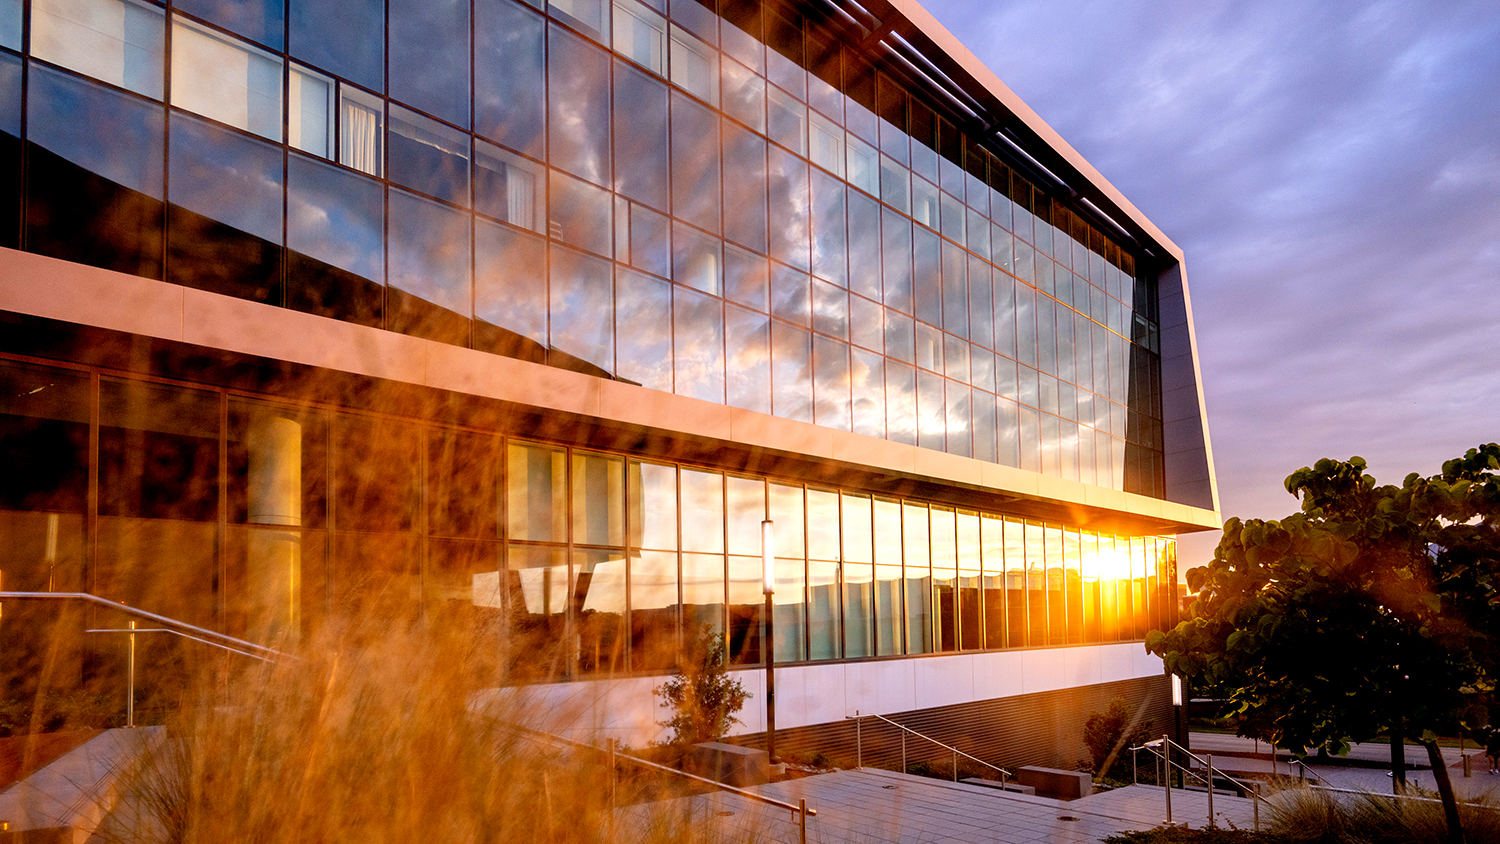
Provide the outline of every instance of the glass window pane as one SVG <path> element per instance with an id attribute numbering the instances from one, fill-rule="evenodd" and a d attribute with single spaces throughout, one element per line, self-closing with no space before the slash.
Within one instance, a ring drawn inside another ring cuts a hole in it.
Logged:
<path id="1" fill-rule="evenodd" d="M 172 282 L 257 301 L 280 304 L 282 220 L 282 151 L 271 145 L 184 115 L 172 114 L 170 168 L 169 247 Z"/>
<path id="2" fill-rule="evenodd" d="M 776 590 L 774 597 L 774 641 L 776 662 L 800 661 L 806 658 L 805 647 L 807 601 L 806 562 L 801 559 L 785 559 L 777 557 L 774 562 L 775 568 Z"/>
<path id="3" fill-rule="evenodd" d="M 585 673 L 613 673 L 625 669 L 626 560 L 622 551 L 575 550 L 573 556 L 573 616 L 578 649 L 578 671 Z"/>
<path id="4" fill-rule="evenodd" d="M 721 71 L 723 95 L 723 108 L 726 114 L 761 133 L 766 132 L 766 85 L 764 80 L 748 67 L 730 59 L 723 62 Z"/>
<path id="5" fill-rule="evenodd" d="M 954 511 L 935 507 L 931 511 L 932 564 L 934 621 L 936 629 L 935 648 L 940 651 L 953 651 L 958 649 L 957 612 L 958 608 L 956 523 Z"/>
<path id="6" fill-rule="evenodd" d="M 849 382 L 849 346 L 843 342 L 814 334 L 814 392 L 815 398 L 814 419 L 817 424 L 842 430 L 850 430 L 851 422 Z"/>
<path id="7" fill-rule="evenodd" d="M 482 141 L 476 141 L 475 148 L 474 203 L 477 211 L 513 225 L 539 232 L 543 231 L 543 222 L 546 218 L 545 168 L 540 164 Z"/>
<path id="8" fill-rule="evenodd" d="M 614 83 L 615 120 L 614 135 L 614 152 L 616 160 L 625 164 L 615 169 L 615 191 L 660 210 L 669 209 L 668 89 L 665 84 L 625 64 L 617 62 Z"/>
<path id="9" fill-rule="evenodd" d="M 551 338 L 548 360 L 549 364 L 610 378 L 613 368 L 613 337 L 612 268 L 609 262 L 553 245 L 549 250 L 551 258 L 550 293 Z"/>
<path id="10" fill-rule="evenodd" d="M 805 105 L 780 89 L 773 86 L 767 90 L 769 138 L 799 155 L 807 155 L 807 129 L 808 113 Z"/>
<path id="11" fill-rule="evenodd" d="M 46 67 L 32 66 L 27 136 L 34 148 L 28 159 L 28 249 L 42 254 L 152 278 L 161 278 L 161 259 L 164 127 L 161 108 Z"/>
<path id="12" fill-rule="evenodd" d="M 770 147 L 768 160 L 769 218 L 772 222 L 769 230 L 770 253 L 772 257 L 807 271 L 811 269 L 809 242 L 810 220 L 810 203 L 808 191 L 808 168 L 804 161 L 775 147 Z"/>
<path id="13" fill-rule="evenodd" d="M 774 540 L 777 557 L 801 559 L 805 556 L 804 533 L 804 492 L 802 487 L 773 483 L 769 484 L 769 516 L 775 524 Z"/>
<path id="14" fill-rule="evenodd" d="M 285 0 L 174 0 L 173 5 L 178 10 L 187 12 L 250 39 L 279 50 L 284 46 Z"/>
<path id="15" fill-rule="evenodd" d="M 723 303 L 718 299 L 678 286 L 673 289 L 674 305 L 673 311 L 675 390 L 677 394 L 724 404 L 725 385 Z"/>
<path id="16" fill-rule="evenodd" d="M 621 457 L 583 452 L 574 452 L 572 462 L 572 519 L 573 541 L 578 544 L 620 546 L 624 544 L 624 461 Z"/>
<path id="17" fill-rule="evenodd" d="M 985 646 L 992 649 L 1008 647 L 1006 636 L 1007 605 L 1006 600 L 1004 522 L 997 516 L 983 515 L 981 521 L 981 548 L 983 571 L 983 601 Z"/>
<path id="18" fill-rule="evenodd" d="M 621 268 L 617 273 L 616 291 L 617 378 L 667 392 L 672 392 L 672 339 L 668 315 L 671 310 L 671 287 L 668 282 Z"/>
<path id="19" fill-rule="evenodd" d="M 334 153 L 332 141 L 334 84 L 333 79 L 294 65 L 289 68 L 288 105 L 288 143 L 299 150 L 324 158 L 332 158 Z"/>
<path id="20" fill-rule="evenodd" d="M 511 540 L 566 542 L 567 512 L 565 504 L 566 472 L 566 452 L 562 449 L 512 441 L 507 447 L 506 488 L 507 529 Z"/>
<path id="21" fill-rule="evenodd" d="M 764 607 L 764 597 L 762 589 L 762 562 L 759 556 L 729 556 L 728 561 L 727 591 L 728 595 L 728 620 L 727 643 L 731 664 L 753 664 L 762 662 L 761 639 L 761 618 Z"/>
<path id="22" fill-rule="evenodd" d="M 633 553 L 630 564 L 630 602 L 631 624 L 630 665 L 635 670 L 662 670 L 676 664 L 678 585 L 678 562 L 676 552 L 645 552 Z"/>
<path id="23" fill-rule="evenodd" d="M 849 326 L 848 307 L 849 294 L 842 288 L 818 279 L 812 279 L 813 326 L 816 331 L 841 339 L 847 339 Z"/>
<path id="24" fill-rule="evenodd" d="M 468 206 L 469 170 L 469 136 L 465 133 L 393 104 L 390 108 L 390 179 L 401 184 L 458 205 Z"/>
<path id="25" fill-rule="evenodd" d="M 901 507 L 898 502 L 878 499 L 873 504 L 875 576 L 874 581 L 876 654 L 882 656 L 902 654 L 905 648 L 904 627 L 901 516 Z"/>
<path id="26" fill-rule="evenodd" d="M 919 369 L 918 374 L 918 443 L 921 447 L 942 451 L 946 449 L 946 426 L 947 412 L 943 377 Z"/>
<path id="27" fill-rule="evenodd" d="M 730 476 L 726 479 L 728 547 L 730 553 L 746 556 L 752 556 L 759 560 L 762 543 L 761 522 L 766 519 L 766 485 L 765 480 Z M 756 584 L 760 583 L 759 570 L 757 566 Z"/>
<path id="28" fill-rule="evenodd" d="M 885 359 L 877 354 L 854 348 L 851 372 L 851 383 L 853 395 L 853 432 L 884 439 L 886 435 L 886 412 L 884 370 Z"/>
<path id="29" fill-rule="evenodd" d="M 164 12 L 159 8 L 126 0 L 35 0 L 32 4 L 30 48 L 33 56 L 149 97 L 161 99 L 163 88 Z"/>
<path id="30" fill-rule="evenodd" d="M 665 75 L 666 65 L 666 41 L 667 23 L 665 17 L 634 0 L 614 0 L 613 45 L 615 51 L 659 75 Z"/>
<path id="31" fill-rule="evenodd" d="M 934 651 L 933 628 L 932 581 L 929 514 L 926 505 L 906 503 L 903 507 L 904 575 L 905 581 L 907 654 L 929 653 Z"/>
<path id="32" fill-rule="evenodd" d="M 916 392 L 917 387 L 916 370 L 908 365 L 888 360 L 886 366 L 886 400 L 887 438 L 893 441 L 913 445 L 918 443 L 918 426 Z"/>
<path id="33" fill-rule="evenodd" d="M 905 218 L 885 209 L 882 214 L 883 280 L 884 284 L 883 301 L 889 307 L 907 314 L 913 314 L 913 248 L 911 223 Z"/>
<path id="34" fill-rule="evenodd" d="M 724 169 L 724 229 L 725 237 L 764 253 L 768 247 L 767 210 L 768 196 L 766 158 L 767 143 L 764 139 L 729 121 L 723 121 L 725 158 L 728 165 Z"/>
<path id="35" fill-rule="evenodd" d="M 725 570 L 725 560 L 721 554 L 684 553 L 681 560 L 682 572 L 682 609 L 683 633 L 685 637 L 696 637 L 704 627 L 710 634 L 724 632 Z"/>
<path id="36" fill-rule="evenodd" d="M 543 154 L 545 136 L 546 90 L 544 19 L 523 6 L 508 0 L 475 0 L 475 57 L 474 127 L 476 131 L 512 149 L 539 157 Z"/>
<path id="37" fill-rule="evenodd" d="M 725 266 L 725 296 L 731 300 L 747 306 L 763 313 L 769 311 L 769 288 L 767 263 L 764 257 L 727 243 L 724 248 Z"/>
<path id="38" fill-rule="evenodd" d="M 978 514 L 959 512 L 958 517 L 958 578 L 957 585 L 959 636 L 959 647 L 964 650 L 975 650 L 985 647 L 981 623 L 982 611 L 980 604 L 981 591 L 980 522 Z"/>
<path id="39" fill-rule="evenodd" d="M 683 468 L 680 473 L 682 522 L 682 550 L 719 554 L 724 551 L 724 505 L 723 476 L 717 473 L 694 470 Z"/>
<path id="40" fill-rule="evenodd" d="M 725 331 L 727 362 L 727 372 L 734 374 L 726 380 L 726 403 L 732 406 L 769 414 L 772 408 L 771 387 L 770 320 L 764 315 L 728 304 L 725 315 Z"/>
<path id="41" fill-rule="evenodd" d="M 389 258 L 387 327 L 392 330 L 449 343 L 468 346 L 472 295 L 469 236 L 471 217 L 466 213 L 427 199 L 392 189 L 390 193 Z"/>
<path id="42" fill-rule="evenodd" d="M 391 52 L 389 74 L 390 94 L 393 98 L 461 127 L 469 127 L 469 44 L 470 28 L 468 0 L 390 0 L 388 10 L 391 27 L 389 37 Z"/>
<path id="43" fill-rule="evenodd" d="M 553 238 L 606 257 L 612 255 L 613 226 L 612 221 L 612 199 L 608 192 L 585 182 L 551 170 L 549 209 L 549 233 Z"/>
<path id="44" fill-rule="evenodd" d="M 5 588 L 14 591 L 85 591 L 85 573 L 84 514 L 88 510 L 90 446 L 90 375 L 79 373 L 0 361 L 0 461 L 8 468 L 0 483 L 0 518 L 8 548 L 4 568 Z"/>
<path id="45" fill-rule="evenodd" d="M 673 280 L 677 282 L 716 296 L 722 294 L 722 241 L 690 227 L 678 224 L 673 226 Z"/>
<path id="46" fill-rule="evenodd" d="M 773 413 L 779 417 L 809 422 L 813 421 L 811 335 L 806 331 L 779 321 L 772 321 L 772 367 Z"/>
<path id="47" fill-rule="evenodd" d="M 546 242 L 541 238 L 482 220 L 475 220 L 475 311 L 474 344 L 476 349 L 537 362 L 545 361 L 547 328 Z"/>
<path id="48" fill-rule="evenodd" d="M 814 273 L 847 288 L 848 246 L 845 211 L 845 188 L 843 183 L 815 169 L 811 183 L 813 204 L 812 269 Z"/>
<path id="49" fill-rule="evenodd" d="M 671 229 L 670 218 L 639 205 L 631 205 L 629 222 L 630 261 L 634 266 L 662 277 L 668 277 L 671 273 Z"/>
<path id="50" fill-rule="evenodd" d="M 877 202 L 856 192 L 849 192 L 848 197 L 848 214 L 849 240 L 848 244 L 850 289 L 872 300 L 880 300 L 882 293 L 880 207 Z"/>
<path id="51" fill-rule="evenodd" d="M 383 0 L 292 0 L 290 11 L 290 50 L 292 55 L 316 67 L 370 89 L 384 90 L 385 53 L 385 6 Z"/>
<path id="52" fill-rule="evenodd" d="M 550 0 L 548 7 L 550 12 L 594 38 L 602 40 L 608 30 L 606 21 L 608 9 L 605 0 Z"/>
<path id="53" fill-rule="evenodd" d="M 1010 648 L 1027 646 L 1029 632 L 1026 563 L 1027 550 L 1023 523 L 1006 520 L 1004 532 L 1005 552 L 1005 572 L 1007 615 L 1007 641 Z"/>
<path id="54" fill-rule="evenodd" d="M 173 86 L 171 100 L 173 105 L 214 119 L 234 127 L 278 141 L 282 138 L 281 96 L 282 92 L 282 60 L 237 40 L 179 18 L 174 20 L 172 59 Z"/>
<path id="55" fill-rule="evenodd" d="M 808 626 L 809 648 L 808 658 L 813 660 L 836 659 L 840 657 L 840 628 L 839 563 L 830 561 L 810 560 L 808 564 Z"/>
<path id="56" fill-rule="evenodd" d="M 21 51 L 22 35 L 22 0 L 3 0 L 0 4 L 0 47 L 17 51 Z"/>
<path id="57" fill-rule="evenodd" d="M 497 437 L 446 429 L 430 429 L 427 450 L 427 478 L 423 496 L 426 504 L 428 531 L 431 535 L 493 539 L 501 537 L 498 516 L 503 502 L 499 496 L 503 455 Z"/>
<path id="58" fill-rule="evenodd" d="M 806 495 L 807 507 L 808 554 L 810 558 L 826 560 L 839 560 L 840 554 L 839 502 L 837 493 L 818 490 L 808 490 Z"/>
<path id="59" fill-rule="evenodd" d="M 941 273 L 941 241 L 936 235 L 921 228 L 915 228 L 913 245 L 915 314 L 917 318 L 935 326 L 942 326 L 943 308 Z"/>
<path id="60" fill-rule="evenodd" d="M 718 105 L 719 58 L 717 51 L 673 24 L 671 28 L 670 46 L 671 80 L 677 85 L 713 105 Z"/>
<path id="61" fill-rule="evenodd" d="M 677 527 L 677 472 L 675 466 L 631 461 L 629 472 L 629 499 L 632 512 L 630 523 L 632 547 L 663 549 L 676 549 L 678 544 Z M 673 582 L 673 600 L 666 603 L 675 603 L 675 571 Z"/>
<path id="62" fill-rule="evenodd" d="M 368 324 L 379 324 L 384 290 L 384 189 L 379 183 L 319 161 L 292 154 L 288 163 L 288 305 L 298 309 Z"/>
<path id="63" fill-rule="evenodd" d="M 340 142 L 339 161 L 346 166 L 378 177 L 384 173 L 384 103 L 379 97 L 345 86 L 340 86 Z"/>
<path id="64" fill-rule="evenodd" d="M 720 172 L 719 119 L 713 111 L 675 92 L 671 97 L 672 161 L 672 209 L 675 216 L 711 232 L 718 233 L 720 229 Z"/>
<path id="65" fill-rule="evenodd" d="M 548 76 L 548 114 L 555 125 L 567 128 L 549 133 L 549 163 L 603 187 L 610 185 L 610 60 L 608 54 L 569 32 L 554 25 L 549 28 Z"/>
<path id="66" fill-rule="evenodd" d="M 510 609 L 509 650 L 511 657 L 508 676 L 520 679 L 559 679 L 567 673 L 572 650 L 565 647 L 566 618 L 570 591 L 568 559 L 564 548 L 510 545 L 508 550 L 506 580 L 507 584 L 507 604 Z"/>
<path id="67" fill-rule="evenodd" d="M 882 156 L 880 177 L 881 185 L 880 193 L 882 200 L 904 214 L 910 212 L 910 172 L 904 167 L 888 157 Z"/>

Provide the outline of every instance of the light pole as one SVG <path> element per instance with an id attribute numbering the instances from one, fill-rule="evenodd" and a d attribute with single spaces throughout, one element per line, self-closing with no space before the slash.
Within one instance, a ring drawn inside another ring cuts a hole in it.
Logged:
<path id="1" fill-rule="evenodd" d="M 766 717 L 768 762 L 775 764 L 774 636 L 773 603 L 775 584 L 773 532 L 773 520 L 762 520 L 762 564 L 764 603 L 762 622 L 762 645 L 766 670 Z"/>

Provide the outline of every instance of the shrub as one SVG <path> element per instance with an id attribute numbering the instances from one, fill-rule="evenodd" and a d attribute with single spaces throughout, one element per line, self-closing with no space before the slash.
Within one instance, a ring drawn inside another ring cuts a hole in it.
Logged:
<path id="1" fill-rule="evenodd" d="M 718 740 L 726 735 L 733 724 L 741 723 L 735 716 L 750 696 L 739 681 L 728 676 L 725 660 L 725 641 L 722 634 L 715 633 L 704 624 L 692 641 L 686 643 L 673 678 L 657 687 L 654 693 L 674 710 L 671 718 L 657 723 L 673 731 L 668 743 L 689 744 Z"/>
<path id="2" fill-rule="evenodd" d="M 1138 724 L 1134 723 L 1128 702 L 1122 697 L 1112 700 L 1105 711 L 1091 713 L 1085 721 L 1083 740 L 1090 753 L 1091 770 L 1102 778 L 1107 773 L 1107 764 L 1125 748 L 1151 740 L 1153 723 L 1148 719 Z"/>

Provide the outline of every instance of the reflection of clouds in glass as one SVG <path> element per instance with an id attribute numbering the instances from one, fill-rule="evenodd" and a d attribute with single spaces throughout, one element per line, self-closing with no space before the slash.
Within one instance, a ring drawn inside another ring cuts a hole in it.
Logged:
<path id="1" fill-rule="evenodd" d="M 724 506 L 723 475 L 711 472 L 683 469 L 680 474 L 682 502 L 682 546 L 685 551 L 720 553 L 724 550 L 723 521 Z"/>
<path id="2" fill-rule="evenodd" d="M 772 322 L 772 359 L 773 413 L 779 417 L 812 422 L 812 367 L 810 333 L 781 322 Z"/>
<path id="3" fill-rule="evenodd" d="M 807 166 L 805 162 L 774 146 L 768 152 L 769 217 L 770 221 L 769 237 L 772 256 L 803 269 L 810 270 L 809 232 L 810 228 Z"/>
<path id="4" fill-rule="evenodd" d="M 672 155 L 671 163 L 672 181 L 672 207 L 675 215 L 700 227 L 716 233 L 720 232 L 720 170 L 719 119 L 715 113 L 685 96 L 674 92 L 671 99 Z"/>
<path id="5" fill-rule="evenodd" d="M 845 191 L 843 183 L 817 170 L 813 170 L 812 190 L 813 196 L 813 231 L 811 260 L 814 273 L 847 287 L 847 238 L 845 212 Z"/>
<path id="6" fill-rule="evenodd" d="M 678 394 L 720 403 L 724 401 L 725 364 L 722 303 L 717 299 L 677 286 L 674 290 L 673 324 L 675 337 L 674 354 L 675 390 Z"/>
<path id="7" fill-rule="evenodd" d="M 550 295 L 551 347 L 609 371 L 613 369 L 613 320 L 611 267 L 608 262 L 555 246 L 551 250 L 552 261 Z"/>
<path id="8" fill-rule="evenodd" d="M 500 326 L 544 345 L 546 341 L 547 303 L 545 272 L 545 241 L 510 228 L 480 220 L 476 221 L 475 276 L 475 316 L 493 325 Z"/>
<path id="9" fill-rule="evenodd" d="M 910 366 L 892 361 L 886 361 L 886 404 L 887 436 L 894 441 L 910 444 L 916 444 L 918 429 L 916 403 L 916 381 L 915 370 Z"/>
<path id="10" fill-rule="evenodd" d="M 769 321 L 765 315 L 728 305 L 726 309 L 726 337 L 727 371 L 731 376 L 726 380 L 727 404 L 764 413 L 771 413 L 771 366 Z"/>
<path id="11" fill-rule="evenodd" d="M 281 241 L 282 162 L 280 150 L 260 141 L 212 127 L 196 119 L 174 114 L 172 120 L 172 141 L 169 200 L 174 204 L 273 242 Z"/>
<path id="12" fill-rule="evenodd" d="M 372 280 L 382 281 L 384 276 L 382 186 L 362 176 L 293 154 L 289 159 L 288 188 L 288 248 Z"/>
<path id="13" fill-rule="evenodd" d="M 846 430 L 850 430 L 849 355 L 849 347 L 845 344 L 820 335 L 814 335 L 814 372 L 815 420 L 818 425 Z"/>
<path id="14" fill-rule="evenodd" d="M 389 284 L 451 311 L 467 316 L 470 309 L 469 260 L 469 215 L 435 202 L 393 190 L 390 194 L 391 215 Z"/>
<path id="15" fill-rule="evenodd" d="M 616 282 L 618 376 L 651 388 L 668 392 L 672 390 L 673 359 L 670 314 L 670 284 L 643 274 L 621 269 Z"/>
<path id="16" fill-rule="evenodd" d="M 875 354 L 856 349 L 853 355 L 850 378 L 853 396 L 853 432 L 883 438 L 886 432 L 885 423 L 885 400 L 884 359 Z"/>
<path id="17" fill-rule="evenodd" d="M 550 120 L 549 149 L 551 163 L 599 185 L 609 185 L 610 93 L 608 55 L 579 38 L 553 25 L 549 32 L 548 115 Z"/>

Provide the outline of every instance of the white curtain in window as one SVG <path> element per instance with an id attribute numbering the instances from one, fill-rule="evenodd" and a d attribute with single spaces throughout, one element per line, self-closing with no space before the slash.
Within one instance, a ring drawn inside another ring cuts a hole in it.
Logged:
<path id="1" fill-rule="evenodd" d="M 535 174 L 512 165 L 502 165 L 505 179 L 507 203 L 507 222 L 528 229 L 535 229 L 537 224 L 535 212 L 537 188 Z"/>
<path id="2" fill-rule="evenodd" d="M 350 167 L 374 175 L 380 175 L 382 116 L 378 108 L 346 98 L 342 104 L 341 127 L 341 162 Z"/>

